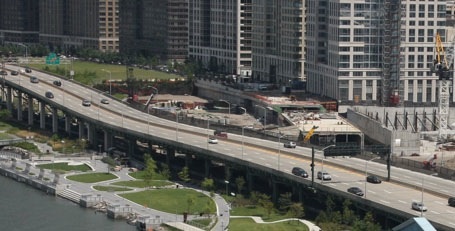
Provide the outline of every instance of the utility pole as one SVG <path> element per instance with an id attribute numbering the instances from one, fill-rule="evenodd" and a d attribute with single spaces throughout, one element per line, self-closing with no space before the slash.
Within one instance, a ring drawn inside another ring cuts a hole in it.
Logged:
<path id="1" fill-rule="evenodd" d="M 314 147 L 312 147 L 311 160 L 311 165 L 310 163 L 311 171 L 311 187 L 314 188 L 314 165 L 315 167 L 314 163 L 315 153 Z"/>

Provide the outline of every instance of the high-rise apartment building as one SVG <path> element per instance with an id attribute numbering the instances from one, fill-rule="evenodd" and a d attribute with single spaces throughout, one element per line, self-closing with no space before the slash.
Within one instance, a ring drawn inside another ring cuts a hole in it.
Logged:
<path id="1" fill-rule="evenodd" d="M 39 43 L 53 47 L 58 47 L 64 50 L 80 47 L 89 47 L 105 51 L 118 51 L 118 15 L 119 13 L 118 0 L 40 0 L 39 3 Z"/>
<path id="2" fill-rule="evenodd" d="M 252 23 L 251 19 L 252 11 L 252 0 L 189 0 L 189 57 L 200 62 L 211 71 L 248 76 L 251 76 L 251 37 Z"/>
<path id="3" fill-rule="evenodd" d="M 254 79 L 284 85 L 288 85 L 291 80 L 305 80 L 304 67 L 305 37 L 305 8 L 303 0 L 252 0 L 252 19 L 252 58 L 253 64 L 252 66 Z"/>
<path id="4" fill-rule="evenodd" d="M 132 55 L 154 56 L 162 60 L 170 60 L 183 61 L 187 58 L 188 42 L 188 0 L 120 0 L 121 9 L 120 16 L 121 20 L 120 45 L 120 49 L 122 53 Z"/>
<path id="5" fill-rule="evenodd" d="M 25 43 L 35 43 L 38 41 L 39 21 L 39 14 L 38 1 L 32 0 L 2 0 L 0 3 L 0 44 L 3 44 L 4 42 Z"/>
<path id="6" fill-rule="evenodd" d="M 307 58 L 306 62 L 307 80 L 307 90 L 311 92 L 336 99 L 344 104 L 374 104 L 387 106 L 400 105 L 417 105 L 434 104 L 438 102 L 438 76 L 430 71 L 435 58 L 435 39 L 436 33 L 440 34 L 443 41 L 449 42 L 453 38 L 446 37 L 446 0 L 425 1 L 371 0 L 354 1 L 348 0 L 307 0 Z"/>

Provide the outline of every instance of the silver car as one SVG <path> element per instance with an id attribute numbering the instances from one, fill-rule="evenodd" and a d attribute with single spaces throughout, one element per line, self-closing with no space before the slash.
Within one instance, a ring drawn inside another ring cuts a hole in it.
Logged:
<path id="1" fill-rule="evenodd" d="M 328 172 L 322 171 L 318 171 L 317 176 L 317 178 L 326 181 L 324 180 L 330 181 L 332 179 L 330 174 Z"/>

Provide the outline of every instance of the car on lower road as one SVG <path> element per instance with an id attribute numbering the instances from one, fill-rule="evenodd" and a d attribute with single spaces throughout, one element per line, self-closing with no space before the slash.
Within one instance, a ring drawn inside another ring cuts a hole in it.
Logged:
<path id="1" fill-rule="evenodd" d="M 31 69 L 27 67 L 26 69 L 25 67 L 25 72 L 27 73 L 31 73 L 32 71 L 32 69 Z"/>
<path id="2" fill-rule="evenodd" d="M 448 200 L 448 205 L 454 207 L 455 207 L 455 197 L 450 197 Z"/>
<path id="3" fill-rule="evenodd" d="M 51 91 L 47 91 L 45 94 L 46 97 L 49 98 L 54 98 L 54 96 L 52 92 Z"/>
<path id="4" fill-rule="evenodd" d="M 284 143 L 284 147 L 287 148 L 296 148 L 296 143 L 291 141 Z"/>
<path id="5" fill-rule="evenodd" d="M 217 139 L 213 137 L 209 137 L 208 142 L 210 144 L 217 144 L 218 142 L 218 140 Z"/>
<path id="6" fill-rule="evenodd" d="M 351 187 L 347 189 L 348 192 L 354 194 L 358 196 L 363 196 L 364 194 L 362 190 L 360 188 L 356 187 Z"/>
<path id="7" fill-rule="evenodd" d="M 8 75 L 7 71 L 1 70 L 0 73 L 0 75 L 4 76 Z"/>
<path id="8" fill-rule="evenodd" d="M 55 80 L 54 79 L 53 84 L 57 86 L 61 86 L 62 84 L 60 80 Z"/>
<path id="9" fill-rule="evenodd" d="M 414 210 L 426 212 L 427 210 L 427 209 L 423 203 L 419 201 L 413 201 L 412 204 L 412 209 Z"/>
<path id="10" fill-rule="evenodd" d="M 91 101 L 87 99 L 85 99 L 82 101 L 82 105 L 88 107 L 92 106 L 91 105 Z"/>
<path id="11" fill-rule="evenodd" d="M 370 183 L 379 184 L 382 182 L 381 179 L 380 180 L 377 176 L 371 175 L 370 175 L 366 177 L 366 181 Z"/>
<path id="12" fill-rule="evenodd" d="M 37 77 L 33 76 L 30 77 L 30 82 L 33 83 L 39 83 L 39 79 Z"/>
<path id="13" fill-rule="evenodd" d="M 18 74 L 19 76 L 19 72 L 17 71 L 11 71 L 11 75 L 17 76 Z"/>
<path id="14" fill-rule="evenodd" d="M 302 168 L 298 167 L 294 167 L 291 172 L 295 175 L 298 176 L 305 178 L 309 177 L 308 176 L 308 173 Z"/>
<path id="15" fill-rule="evenodd" d="M 102 98 L 100 102 L 103 104 L 109 104 L 109 100 L 104 98 L 103 99 Z"/>
<path id="16" fill-rule="evenodd" d="M 330 174 L 328 172 L 324 171 L 318 171 L 317 176 L 317 178 L 326 181 L 324 180 L 330 181 L 332 179 Z"/>

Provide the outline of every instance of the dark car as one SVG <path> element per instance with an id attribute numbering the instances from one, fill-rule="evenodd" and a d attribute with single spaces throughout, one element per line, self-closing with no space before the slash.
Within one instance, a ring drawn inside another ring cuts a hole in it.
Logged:
<path id="1" fill-rule="evenodd" d="M 19 76 L 19 72 L 17 71 L 11 71 L 11 75 L 17 76 L 18 74 Z"/>
<path id="2" fill-rule="evenodd" d="M 358 196 L 363 196 L 364 194 L 362 190 L 360 188 L 356 187 L 351 187 L 350 189 L 349 187 L 347 191 L 350 193 L 354 194 Z"/>
<path id="3" fill-rule="evenodd" d="M 60 80 L 56 80 L 52 82 L 54 83 L 53 84 L 57 86 L 61 86 L 62 84 Z"/>
<path id="4" fill-rule="evenodd" d="M 455 207 L 455 197 L 450 197 L 448 200 L 448 205 L 451 206 Z"/>
<path id="5" fill-rule="evenodd" d="M 7 71 L 2 70 L 0 71 L 0 75 L 5 76 L 9 74 L 6 72 Z"/>
<path id="6" fill-rule="evenodd" d="M 376 184 L 380 184 L 382 181 L 376 176 L 370 175 L 366 177 L 366 181 L 372 183 Z"/>
<path id="7" fill-rule="evenodd" d="M 292 170 L 292 174 L 297 175 L 295 176 L 299 176 L 305 178 L 309 177 L 308 176 L 308 173 L 303 169 L 299 167 L 294 167 Z"/>
<path id="8" fill-rule="evenodd" d="M 45 94 L 46 97 L 49 98 L 54 98 L 54 96 L 52 92 L 51 91 L 47 91 Z"/>
<path id="9" fill-rule="evenodd" d="M 25 68 L 25 72 L 27 73 L 31 73 L 33 71 L 29 68 Z"/>

